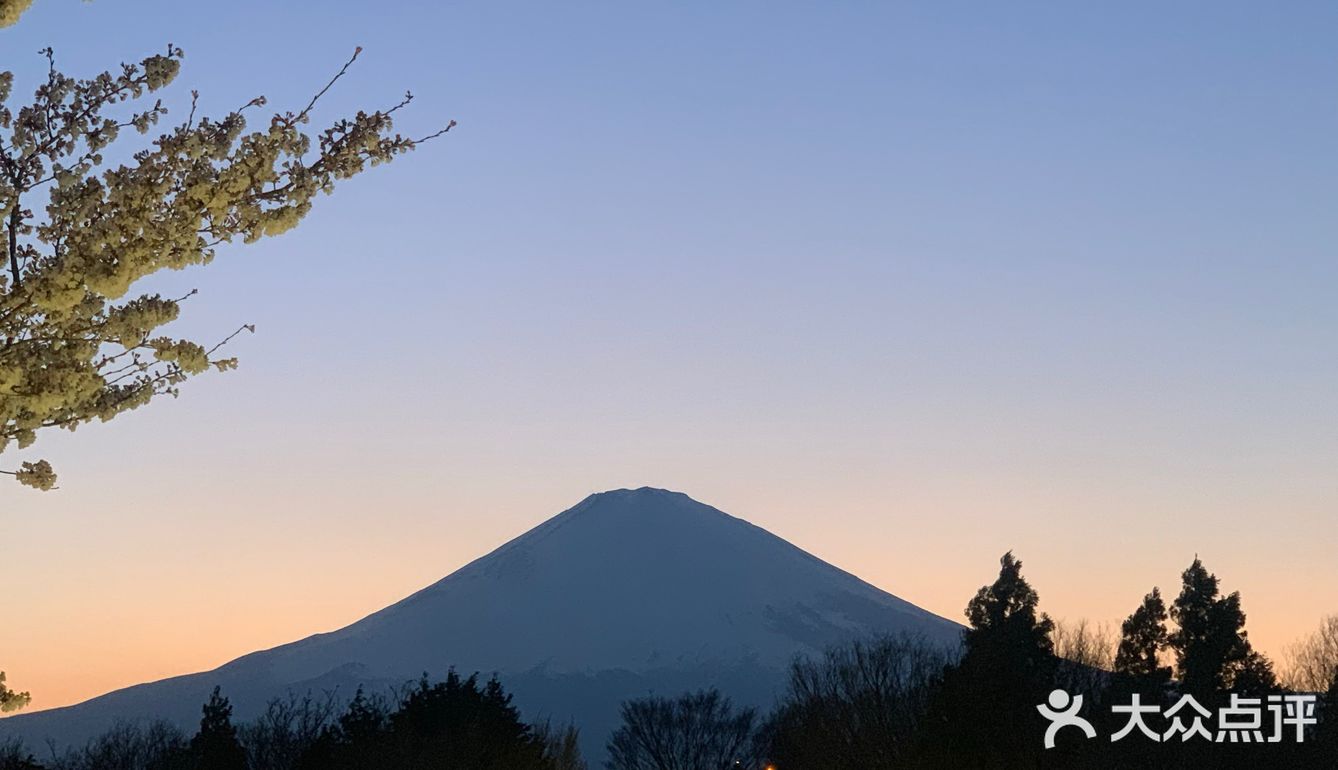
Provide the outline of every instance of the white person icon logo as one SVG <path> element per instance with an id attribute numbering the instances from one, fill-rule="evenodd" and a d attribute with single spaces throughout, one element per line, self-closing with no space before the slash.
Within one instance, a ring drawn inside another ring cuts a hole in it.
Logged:
<path id="1" fill-rule="evenodd" d="M 1062 727 L 1073 727 L 1080 729 L 1088 739 L 1095 737 L 1096 731 L 1089 721 L 1077 715 L 1082 708 L 1083 698 L 1081 694 L 1073 696 L 1061 689 L 1055 689 L 1048 696 L 1048 705 L 1042 704 L 1035 706 L 1042 715 L 1051 722 L 1044 735 L 1044 745 L 1046 749 L 1054 748 L 1056 735 Z"/>

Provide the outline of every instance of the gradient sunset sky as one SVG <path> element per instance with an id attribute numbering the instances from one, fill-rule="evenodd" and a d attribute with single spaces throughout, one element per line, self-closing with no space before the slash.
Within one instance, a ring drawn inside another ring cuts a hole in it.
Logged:
<path id="1" fill-rule="evenodd" d="M 241 370 L 196 380 L 182 397 L 0 457 L 5 468 L 40 455 L 56 463 L 62 488 L 46 495 L 1 482 L 0 669 L 41 708 L 72 703 L 124 685 L 213 667 L 241 654 L 347 624 L 426 585 L 597 490 L 648 485 L 675 489 L 760 525 L 884 589 L 954 620 L 1008 548 L 1016 551 L 1051 616 L 1118 623 L 1154 584 L 1171 594 L 1195 553 L 1243 598 L 1252 640 L 1272 656 L 1338 609 L 1338 9 L 1328 2 L 1046 3 L 513 3 L 40 0 L 18 26 L 0 32 L 0 61 L 29 93 L 50 44 L 67 73 L 85 76 L 177 43 L 187 54 L 170 106 L 201 90 L 201 112 L 217 115 L 263 93 L 275 109 L 301 108 L 360 44 L 364 55 L 317 116 L 392 105 L 409 88 L 418 98 L 399 126 L 416 136 L 458 119 L 449 136 L 347 184 L 293 232 L 154 285 L 199 289 L 177 331 L 213 340 L 247 321 L 259 330 L 232 343 Z"/>

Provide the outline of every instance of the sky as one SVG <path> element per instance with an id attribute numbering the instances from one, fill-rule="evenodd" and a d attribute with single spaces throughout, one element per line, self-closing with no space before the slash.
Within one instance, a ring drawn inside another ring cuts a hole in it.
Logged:
<path id="1" fill-rule="evenodd" d="M 275 109 L 300 109 L 360 45 L 364 54 L 317 110 L 318 121 L 416 96 L 396 127 L 414 136 L 460 121 L 448 135 L 345 184 L 294 231 L 145 287 L 201 290 L 173 331 L 216 340 L 246 322 L 258 328 L 230 345 L 242 368 L 190 382 L 180 397 L 1 456 L 3 466 L 45 456 L 62 476 L 50 494 L 0 483 L 1 667 L 38 709 L 76 702 L 121 686 L 214 667 L 239 655 L 345 625 L 422 587 L 596 491 L 646 485 L 675 489 L 753 522 L 890 592 L 954 620 L 1012 548 L 1051 616 L 1116 624 L 1156 585 L 1171 594 L 1195 554 L 1244 600 L 1251 640 L 1274 657 L 1338 607 L 1338 413 L 1338 8 L 1330 3 L 697 3 L 181 2 L 177 0 L 40 0 L 18 26 L 0 31 L 0 61 L 29 93 L 50 44 L 66 72 L 84 76 L 179 44 L 187 59 L 167 102 L 179 119 L 194 87 L 204 114 L 220 114 L 263 93 Z"/>

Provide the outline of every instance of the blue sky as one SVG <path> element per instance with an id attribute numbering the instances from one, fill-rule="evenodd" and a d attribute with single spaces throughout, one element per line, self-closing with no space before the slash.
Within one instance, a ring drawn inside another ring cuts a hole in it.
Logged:
<path id="1" fill-rule="evenodd" d="M 1327 3 L 527 4 L 40 1 L 19 26 L 0 33 L 4 61 L 27 85 L 43 71 L 36 49 L 52 44 L 64 69 L 82 75 L 177 44 L 188 54 L 173 104 L 198 87 L 203 112 L 216 114 L 264 93 L 274 108 L 300 108 L 359 44 L 365 53 L 317 117 L 392 104 L 406 88 L 419 97 L 399 126 L 413 136 L 458 119 L 450 135 L 344 186 L 289 236 L 224 254 L 207 269 L 169 277 L 162 285 L 203 290 L 179 330 L 211 339 L 251 321 L 260 334 L 235 341 L 242 370 L 193 383 L 180 400 L 37 444 L 63 475 L 59 493 L 0 492 L 14 544 L 16 615 L 38 629 L 3 665 L 41 697 L 171 674 L 349 621 L 430 581 L 595 490 L 646 484 L 675 488 L 756 522 L 891 591 L 954 618 L 1005 548 L 1018 548 L 1052 613 L 1118 621 L 1154 582 L 1167 587 L 1196 552 L 1245 596 L 1256 638 L 1273 652 L 1338 606 L 1335 463 L 1338 459 L 1338 152 L 1338 7 Z M 64 639 L 95 622 L 117 626 L 120 664 L 79 670 Z M 218 606 L 255 620 L 202 639 L 166 627 L 163 614 L 199 624 Z M 134 596 L 138 609 L 109 614 L 114 597 Z"/>

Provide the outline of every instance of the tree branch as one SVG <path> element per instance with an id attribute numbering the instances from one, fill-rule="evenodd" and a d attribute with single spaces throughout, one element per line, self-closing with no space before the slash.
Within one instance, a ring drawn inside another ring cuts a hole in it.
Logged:
<path id="1" fill-rule="evenodd" d="M 18 232 L 21 221 L 21 210 L 19 204 L 17 183 L 7 226 L 8 230 L 8 260 L 13 282 L 13 291 L 16 291 L 22 287 L 22 282 L 20 268 L 18 262 Z"/>
<path id="2" fill-rule="evenodd" d="M 334 84 L 345 75 L 348 70 L 362 52 L 361 46 L 357 46 L 352 56 L 343 66 L 333 78 L 311 99 L 309 103 L 293 120 L 296 123 L 300 123 L 306 118 L 317 103 Z"/>

